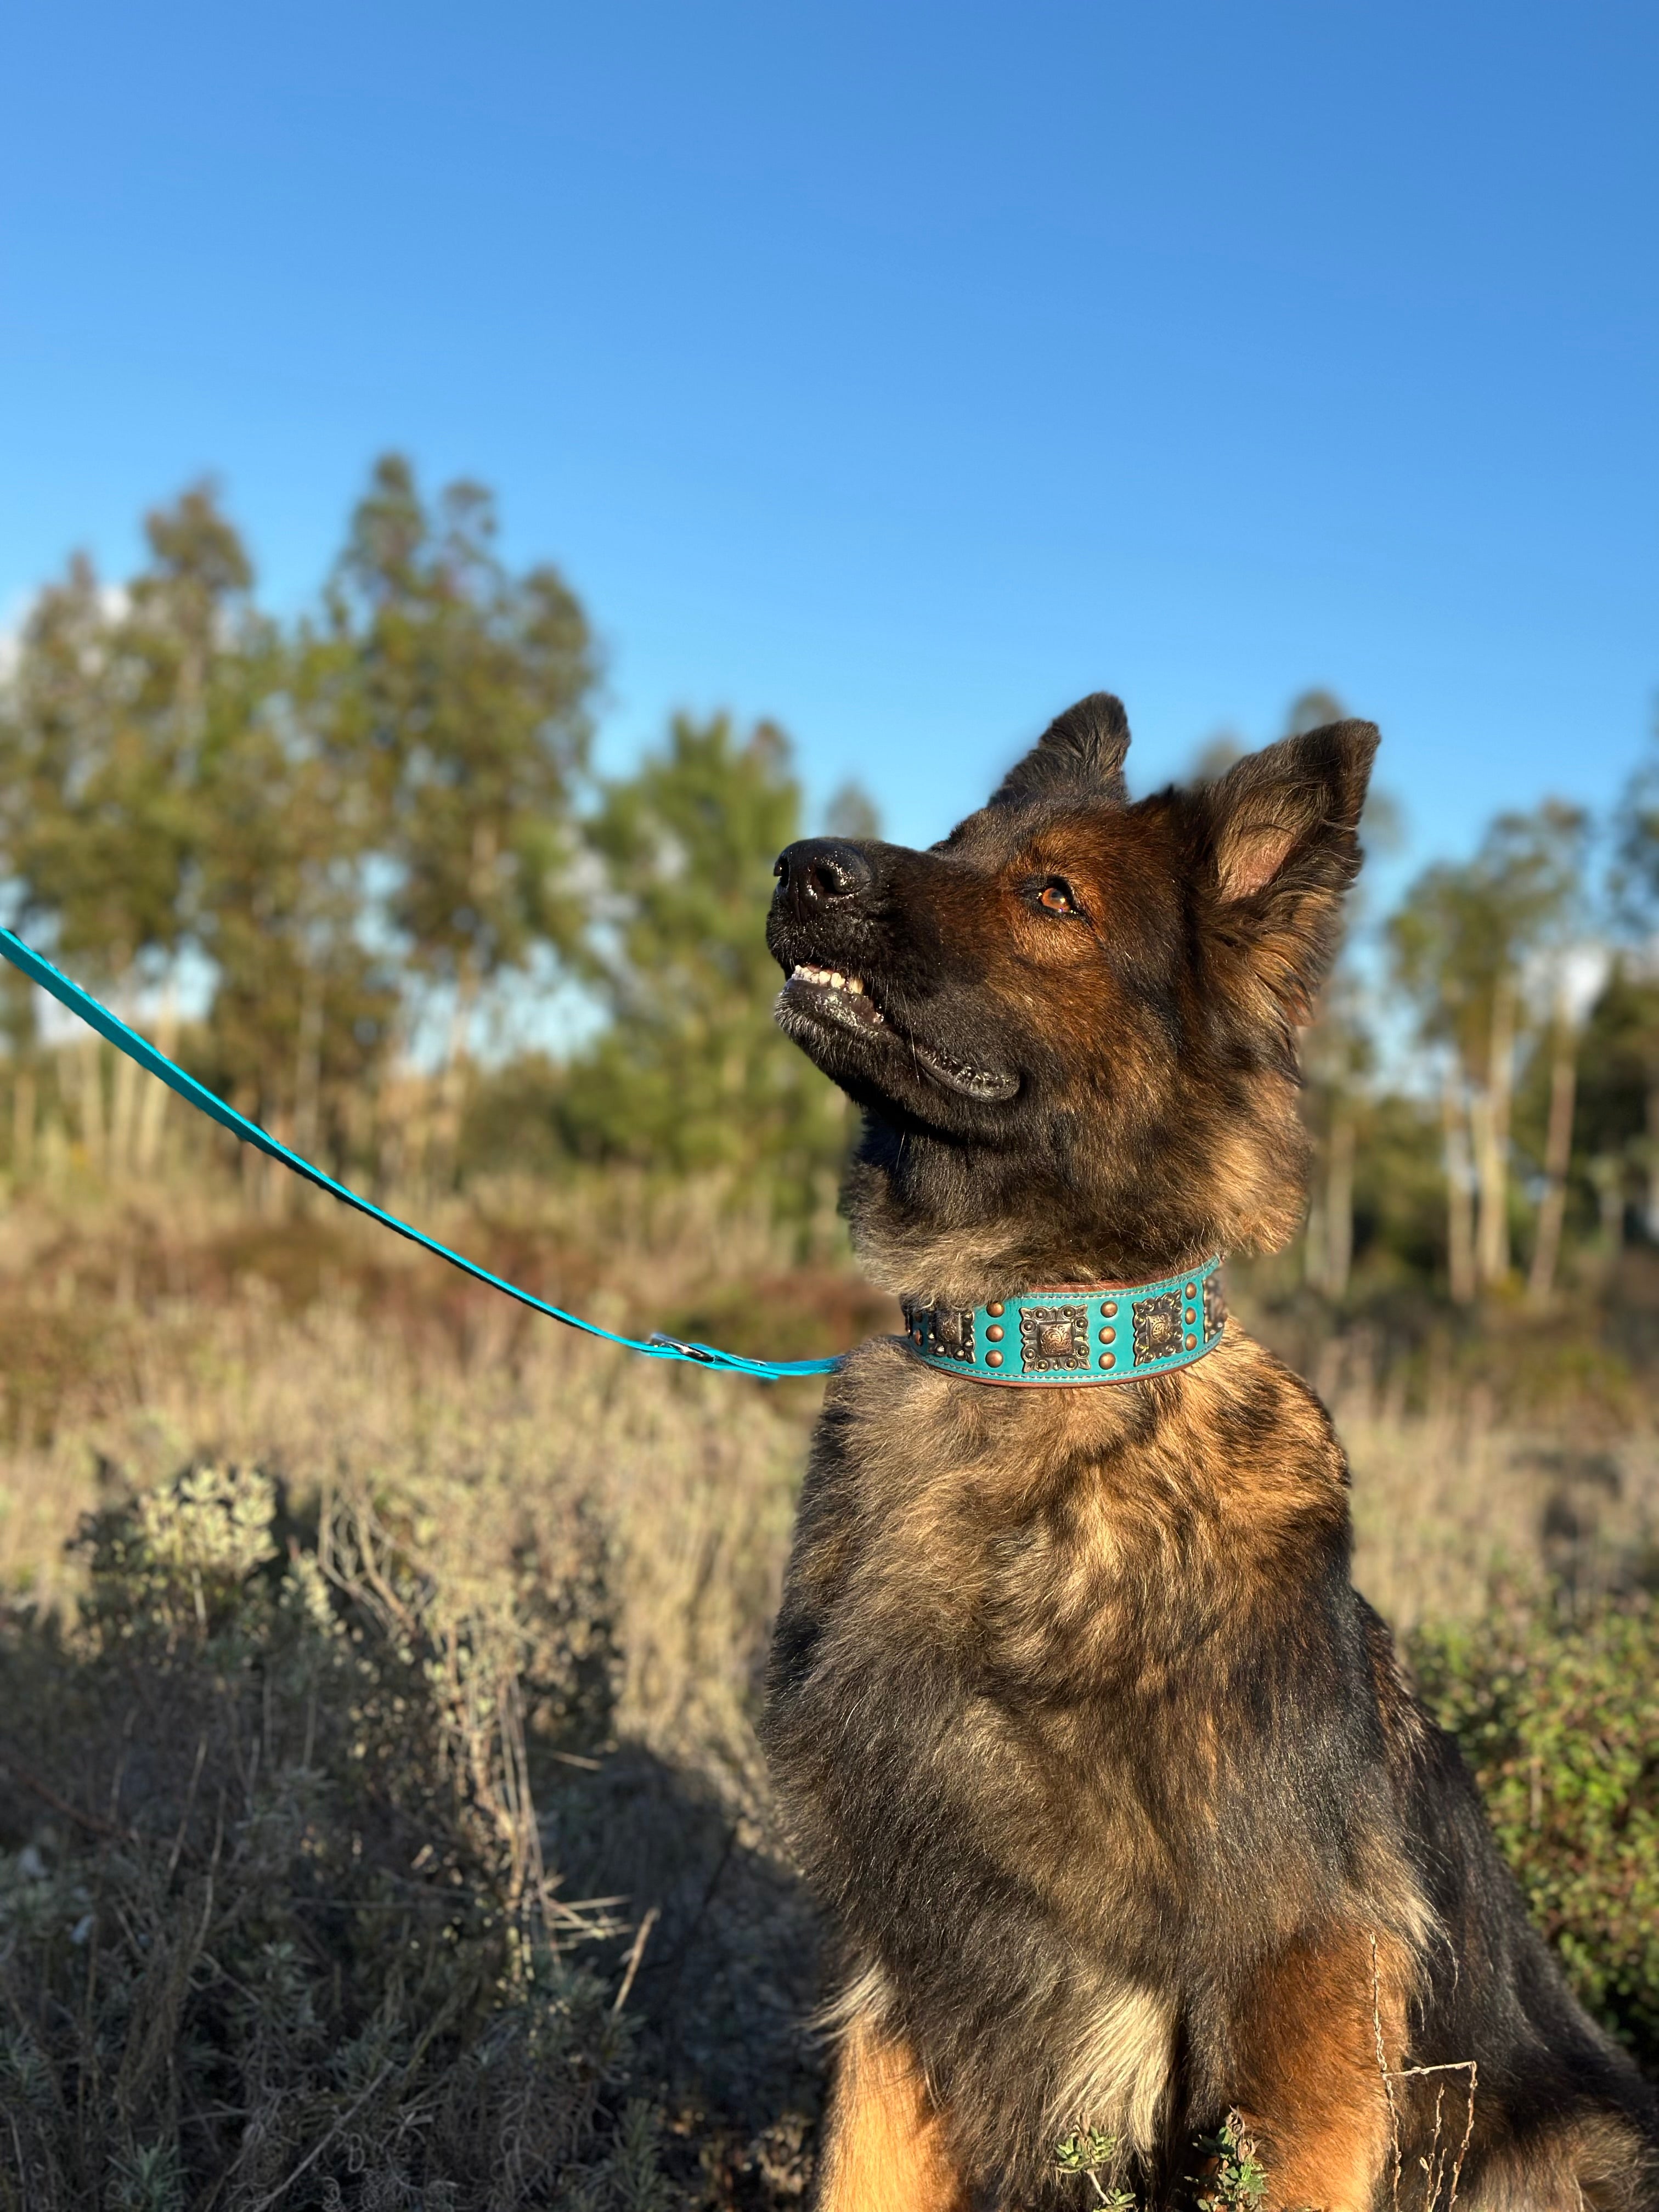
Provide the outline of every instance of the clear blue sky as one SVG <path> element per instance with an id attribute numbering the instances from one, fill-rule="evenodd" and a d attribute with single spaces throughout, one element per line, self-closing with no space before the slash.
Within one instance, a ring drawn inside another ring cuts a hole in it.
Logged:
<path id="1" fill-rule="evenodd" d="M 1605 803 L 1644 746 L 1659 667 L 1659 14 L 1642 5 L 453 5 L 91 3 L 13 11 L 0 144 L 0 620 L 81 544 L 117 574 L 134 556 L 141 508 L 205 471 L 219 474 L 276 603 L 297 605 L 320 579 L 372 454 L 402 446 L 431 480 L 464 471 L 500 489 L 514 556 L 552 556 L 586 599 L 611 655 L 605 757 L 621 763 L 676 704 L 775 714 L 795 734 L 815 793 L 857 774 L 901 837 L 929 838 L 981 796 L 1018 744 L 1076 694 L 1105 684 L 1129 702 L 1139 788 L 1181 769 L 1217 725 L 1270 738 L 1298 688 L 1321 682 L 1385 726 L 1384 779 L 1407 803 L 1416 854 L 1465 846 L 1489 811 L 1556 790 Z"/>

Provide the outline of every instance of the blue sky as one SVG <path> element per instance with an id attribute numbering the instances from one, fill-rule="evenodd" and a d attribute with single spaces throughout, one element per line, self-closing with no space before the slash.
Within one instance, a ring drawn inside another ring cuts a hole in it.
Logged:
<path id="1" fill-rule="evenodd" d="M 1267 739 L 1302 686 L 1326 684 L 1385 727 L 1382 777 L 1407 805 L 1413 857 L 1467 847 L 1490 811 L 1557 791 L 1605 805 L 1644 747 L 1659 678 L 1659 12 L 1648 6 L 1206 5 L 549 6 L 117 7 L 95 0 L 10 18 L 0 162 L 0 619 L 80 544 L 117 574 L 134 557 L 140 510 L 205 471 L 218 474 L 278 605 L 298 605 L 319 580 L 372 455 L 401 446 L 430 480 L 465 471 L 499 488 L 514 557 L 554 556 L 586 599 L 610 655 L 605 757 L 621 765 L 676 705 L 775 714 L 794 733 L 815 794 L 858 775 L 899 837 L 929 839 L 973 804 L 1048 714 L 1100 684 L 1129 703 L 1138 788 L 1179 771 L 1218 725 Z"/>

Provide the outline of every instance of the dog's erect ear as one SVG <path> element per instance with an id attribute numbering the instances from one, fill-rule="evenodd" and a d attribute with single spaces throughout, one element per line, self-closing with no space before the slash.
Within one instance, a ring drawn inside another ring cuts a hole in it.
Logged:
<path id="1" fill-rule="evenodd" d="M 1202 794 L 1208 817 L 1212 885 L 1221 935 L 1248 945 L 1257 971 L 1286 1012 L 1304 1019 L 1335 945 L 1339 904 L 1361 865 L 1358 826 L 1379 734 L 1372 723 L 1348 720 L 1278 743 L 1239 762 Z"/>
<path id="2" fill-rule="evenodd" d="M 1123 704 L 1113 695 L 1099 691 L 1086 697 L 1054 719 L 1034 747 L 1011 769 L 988 803 L 993 805 L 1007 805 L 1048 799 L 1082 798 L 1122 805 L 1127 799 L 1122 765 L 1131 738 Z"/>

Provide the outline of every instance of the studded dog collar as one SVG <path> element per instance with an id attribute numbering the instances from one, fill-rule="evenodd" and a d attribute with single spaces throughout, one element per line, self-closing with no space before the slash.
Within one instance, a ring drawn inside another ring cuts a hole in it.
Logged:
<path id="1" fill-rule="evenodd" d="M 984 1382 L 1036 1386 L 1127 1382 L 1191 1364 L 1219 1344 L 1226 1316 L 1218 1255 L 1185 1273 L 1148 1284 L 1042 1287 L 965 1310 L 904 1307 L 908 1341 L 919 1357 L 931 1365 Z"/>

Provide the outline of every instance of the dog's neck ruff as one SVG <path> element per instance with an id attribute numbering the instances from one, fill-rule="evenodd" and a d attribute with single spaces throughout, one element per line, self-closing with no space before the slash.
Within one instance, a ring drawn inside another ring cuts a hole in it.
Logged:
<path id="1" fill-rule="evenodd" d="M 968 1309 L 904 1307 L 908 1342 L 916 1355 L 930 1365 L 980 1382 L 1019 1387 L 1128 1383 L 1194 1364 L 1221 1342 L 1226 1313 L 1217 1255 L 1185 1273 L 1145 1284 L 1040 1287 Z"/>

